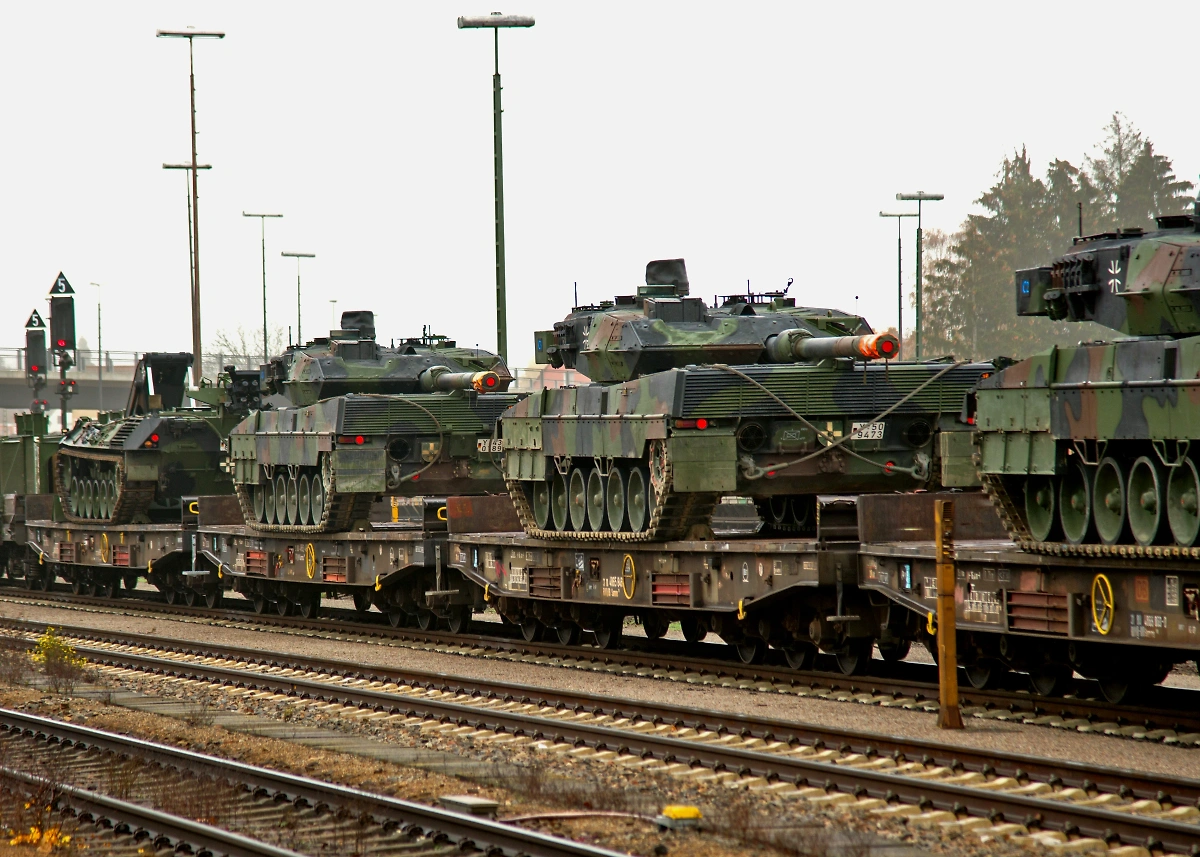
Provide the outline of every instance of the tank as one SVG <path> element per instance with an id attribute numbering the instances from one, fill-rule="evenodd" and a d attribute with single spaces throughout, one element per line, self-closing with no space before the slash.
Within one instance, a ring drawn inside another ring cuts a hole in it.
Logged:
<path id="1" fill-rule="evenodd" d="M 233 488 L 232 479 L 223 468 L 222 438 L 252 409 L 260 405 L 259 372 L 242 372 L 228 366 L 215 385 L 188 391 L 186 382 L 193 359 L 191 353 L 147 353 L 137 362 L 125 411 L 101 415 L 98 419 L 80 418 L 59 443 L 55 461 L 56 487 L 66 520 L 104 522 L 115 524 L 178 521 L 182 496 L 230 494 Z M 184 408 L 185 394 L 200 404 Z"/>
<path id="2" fill-rule="evenodd" d="M 897 362 L 895 337 L 874 333 L 863 317 L 828 308 L 800 307 L 783 292 L 716 297 L 713 307 L 691 294 L 683 259 L 651 261 L 638 294 L 576 309 L 552 330 L 535 334 L 538 360 L 579 370 L 592 384 L 536 392 L 504 414 L 505 477 L 525 531 L 534 536 L 640 541 L 707 536 L 714 506 L 723 496 L 752 496 L 770 531 L 804 533 L 815 529 L 816 495 L 978 486 L 973 465 L 967 394 L 992 364 L 947 361 Z"/>
<path id="3" fill-rule="evenodd" d="M 293 347 L 266 367 L 266 387 L 276 405 L 252 413 L 229 435 L 229 460 L 246 524 L 261 531 L 307 533 L 342 531 L 367 518 L 371 504 L 380 496 L 462 495 L 504 492 L 499 441 L 494 436 L 497 417 L 520 398 L 505 391 L 513 379 L 502 358 L 485 350 L 458 347 L 454 341 L 424 331 L 421 337 L 387 345 L 377 342 L 372 312 L 343 312 L 340 328 L 305 345 Z"/>
<path id="4" fill-rule="evenodd" d="M 1196 544 L 1200 523 L 1198 450 L 1191 447 L 1200 425 L 1200 213 L 1158 217 L 1156 230 L 1128 229 L 1077 238 L 1070 250 L 1047 266 L 1015 272 L 1017 314 L 1072 322 L 1091 321 L 1116 333 L 1111 339 L 1053 348 L 1011 365 L 982 382 L 977 393 L 981 477 L 1011 533 L 1028 548 L 1062 550 L 1085 545 L 1087 552 L 1174 555 Z"/>

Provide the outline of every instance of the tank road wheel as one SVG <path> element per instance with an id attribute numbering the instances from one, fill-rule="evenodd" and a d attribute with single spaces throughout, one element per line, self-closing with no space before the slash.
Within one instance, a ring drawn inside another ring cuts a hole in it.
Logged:
<path id="1" fill-rule="evenodd" d="M 264 498 L 264 511 L 263 522 L 267 524 L 274 524 L 276 521 L 276 508 L 277 504 L 276 497 L 275 484 L 274 480 L 268 480 L 262 487 Z"/>
<path id="2" fill-rule="evenodd" d="M 593 467 L 588 474 L 586 481 L 586 513 L 588 529 L 598 532 L 605 529 L 606 505 L 605 490 L 606 480 L 601 475 L 599 468 Z"/>
<path id="3" fill-rule="evenodd" d="M 1200 476 L 1194 463 L 1186 457 L 1179 465 L 1171 470 L 1167 488 L 1167 502 L 1168 518 L 1172 535 L 1177 544 L 1185 547 L 1193 545 L 1200 531 Z"/>
<path id="4" fill-rule="evenodd" d="M 551 523 L 551 482 L 544 480 L 533 482 L 531 491 L 532 495 L 532 505 L 536 527 L 544 530 L 549 528 Z"/>
<path id="5" fill-rule="evenodd" d="M 571 469 L 568 485 L 568 504 L 572 531 L 582 531 L 586 528 L 587 520 L 587 500 L 586 481 L 582 471 L 576 467 Z"/>
<path id="6" fill-rule="evenodd" d="M 259 484 L 255 484 L 250 488 L 254 520 L 259 523 L 265 522 L 265 489 L 263 485 Z"/>
<path id="7" fill-rule="evenodd" d="M 310 507 L 312 525 L 316 526 L 321 524 L 325 511 L 327 499 L 321 474 L 319 471 L 312 475 L 310 485 Z"/>
<path id="8" fill-rule="evenodd" d="M 1135 461 L 1130 469 L 1128 480 L 1128 518 L 1131 532 L 1138 545 L 1152 545 L 1158 541 L 1163 519 L 1162 510 L 1163 481 L 1160 477 L 1158 468 L 1153 460 L 1146 456 L 1141 456 Z"/>
<path id="9" fill-rule="evenodd" d="M 1055 487 L 1051 477 L 1043 475 L 1034 475 L 1027 479 L 1025 485 L 1025 511 L 1030 533 L 1035 540 L 1041 542 L 1050 540 L 1057 516 L 1055 506 Z"/>
<path id="10" fill-rule="evenodd" d="M 292 522 L 288 515 L 287 495 L 288 491 L 287 478 L 282 472 L 275 479 L 274 491 L 276 500 L 275 520 L 280 525 L 290 525 Z"/>
<path id="11" fill-rule="evenodd" d="M 112 480 L 106 479 L 101 482 L 103 501 L 101 517 L 108 519 L 112 517 L 114 503 L 112 493 Z"/>
<path id="12" fill-rule="evenodd" d="M 841 673 L 848 676 L 865 675 L 868 671 L 875 642 L 869 638 L 854 638 L 848 641 L 847 650 L 836 655 L 837 664 Z"/>
<path id="13" fill-rule="evenodd" d="M 286 521 L 288 525 L 295 525 L 299 523 L 298 510 L 298 487 L 296 477 L 289 476 L 285 483 L 285 499 Z"/>
<path id="14" fill-rule="evenodd" d="M 814 668 L 817 652 L 817 647 L 810 643 L 800 642 L 783 649 L 783 653 L 790 668 L 797 670 L 810 670 Z"/>
<path id="15" fill-rule="evenodd" d="M 1091 480 L 1085 466 L 1077 456 L 1070 456 L 1060 482 L 1058 512 L 1063 535 L 1067 541 L 1073 544 L 1081 544 L 1091 540 L 1092 506 Z"/>
<path id="16" fill-rule="evenodd" d="M 1098 535 L 1104 544 L 1112 545 L 1122 541 L 1126 530 L 1126 485 L 1124 475 L 1118 462 L 1113 457 L 1105 457 L 1100 462 L 1095 475 L 1093 494 L 1093 513 Z"/>
<path id="17" fill-rule="evenodd" d="M 744 664 L 748 665 L 761 664 L 765 658 L 768 646 L 764 640 L 756 638 L 748 638 L 733 644 L 738 659 Z"/>
<path id="18" fill-rule="evenodd" d="M 119 502 L 121 491 L 120 487 L 115 477 L 110 480 L 110 492 L 111 510 L 115 510 Z"/>
<path id="19" fill-rule="evenodd" d="M 551 490 L 551 511 L 555 530 L 562 531 L 567 531 L 569 522 L 568 499 L 568 490 L 566 478 L 561 474 L 556 473 L 553 478 Z"/>
<path id="20" fill-rule="evenodd" d="M 84 480 L 82 485 L 83 507 L 82 515 L 86 518 L 91 518 L 93 511 L 93 494 L 95 484 L 93 480 Z"/>
<path id="21" fill-rule="evenodd" d="M 645 530 L 648 524 L 650 503 L 645 468 L 640 465 L 636 465 L 630 469 L 627 485 L 627 495 L 626 502 L 629 527 L 632 532 L 639 532 Z"/>
<path id="22" fill-rule="evenodd" d="M 309 525 L 311 521 L 311 489 L 310 478 L 308 474 L 304 473 L 299 478 L 297 485 L 297 515 L 296 519 L 298 524 L 305 526 Z"/>
<path id="23" fill-rule="evenodd" d="M 626 492 L 625 477 L 622 472 L 617 466 L 613 465 L 607 478 L 606 493 L 606 508 L 609 530 L 613 532 L 620 532 L 626 525 Z"/>
<path id="24" fill-rule="evenodd" d="M 78 515 L 80 503 L 79 496 L 80 491 L 78 478 L 72 475 L 68 487 L 68 504 L 69 510 L 72 515 Z"/>
<path id="25" fill-rule="evenodd" d="M 783 525 L 787 521 L 788 501 L 787 496 L 770 496 L 758 509 L 769 529 L 775 529 Z"/>

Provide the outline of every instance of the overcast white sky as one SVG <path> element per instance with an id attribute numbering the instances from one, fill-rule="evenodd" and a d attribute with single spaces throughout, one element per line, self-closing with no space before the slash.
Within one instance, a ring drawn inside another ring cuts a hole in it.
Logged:
<path id="1" fill-rule="evenodd" d="M 926 206 L 926 227 L 954 228 L 993 179 L 1002 157 L 1025 143 L 1039 169 L 1056 156 L 1078 163 L 1099 139 L 1112 111 L 1124 111 L 1189 180 L 1200 170 L 1195 114 L 1179 98 L 1188 63 L 1173 35 L 1195 32 L 1199 7 L 1117 3 L 549 3 L 525 0 L 502 11 L 536 15 L 536 28 L 502 33 L 510 356 L 517 366 L 532 359 L 531 334 L 567 313 L 575 280 L 584 302 L 633 291 L 649 259 L 686 256 L 694 294 L 780 287 L 791 277 L 800 302 L 861 310 L 878 329 L 895 323 L 895 221 L 878 218 L 901 189 L 943 192 L 947 201 Z M 374 308 L 381 338 L 417 334 L 425 323 L 468 344 L 494 348 L 494 307 L 490 33 L 456 30 L 455 16 L 493 12 L 493 7 L 462 3 L 7 3 L 0 6 L 0 296 L 0 347 L 23 345 L 22 325 L 62 269 L 78 291 L 79 334 L 95 344 L 95 281 L 103 284 L 105 346 L 121 350 L 190 349 L 185 178 L 160 166 L 188 159 L 187 42 L 154 38 L 156 28 L 221 29 L 227 39 L 195 44 L 200 159 L 214 168 L 200 177 L 204 343 L 220 329 L 261 327 L 260 222 L 241 217 L 242 210 L 282 212 L 285 218 L 267 223 L 268 302 L 271 324 L 295 324 L 295 265 L 280 250 L 314 251 L 303 272 L 305 338 L 328 329 L 331 309 Z M 906 281 L 911 281 L 913 225 L 905 223 Z"/>

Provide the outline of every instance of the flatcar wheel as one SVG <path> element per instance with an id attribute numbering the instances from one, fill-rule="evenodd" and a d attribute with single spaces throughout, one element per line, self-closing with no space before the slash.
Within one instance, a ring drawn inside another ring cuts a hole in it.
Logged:
<path id="1" fill-rule="evenodd" d="M 432 611 L 425 608 L 419 608 L 417 614 L 417 625 L 420 630 L 425 631 L 433 630 L 436 626 L 438 617 Z"/>
<path id="2" fill-rule="evenodd" d="M 532 483 L 532 505 L 536 527 L 543 530 L 549 528 L 551 521 L 551 482 L 544 480 Z"/>
<path id="3" fill-rule="evenodd" d="M 260 484 L 251 485 L 251 497 L 253 513 L 255 521 L 261 523 L 265 522 L 265 488 Z"/>
<path id="4" fill-rule="evenodd" d="M 566 478 L 561 474 L 556 473 L 553 477 L 551 491 L 551 508 L 554 527 L 558 532 L 566 531 L 569 525 L 568 490 Z"/>
<path id="5" fill-rule="evenodd" d="M 559 644 L 566 646 L 575 646 L 579 644 L 581 637 L 581 629 L 577 624 L 569 623 L 554 628 L 554 635 Z"/>
<path id="6" fill-rule="evenodd" d="M 257 614 L 262 614 L 266 612 L 268 604 L 264 595 L 260 594 L 255 594 L 251 599 L 253 611 Z"/>
<path id="7" fill-rule="evenodd" d="M 851 676 L 862 675 L 868 673 L 874 642 L 871 638 L 854 638 L 849 641 L 846 651 L 837 654 L 836 659 L 839 669 L 843 675 Z"/>
<path id="8" fill-rule="evenodd" d="M 56 575 L 49 567 L 44 572 L 38 579 L 38 585 L 41 590 L 48 592 L 52 590 Z"/>
<path id="9" fill-rule="evenodd" d="M 1096 472 L 1093 487 L 1093 514 L 1098 535 L 1104 544 L 1111 545 L 1121 542 L 1126 534 L 1126 483 L 1122 469 L 1117 461 L 1111 457 L 1106 457 L 1101 460 Z"/>
<path id="10" fill-rule="evenodd" d="M 473 612 L 470 605 L 453 605 L 446 620 L 450 631 L 455 634 L 461 634 L 468 631 L 471 624 Z"/>
<path id="11" fill-rule="evenodd" d="M 223 591 L 220 587 L 209 587 L 204 594 L 205 604 L 208 609 L 217 609 L 222 605 Z"/>
<path id="12" fill-rule="evenodd" d="M 293 610 L 292 602 L 280 594 L 273 603 L 277 615 L 281 616 L 287 616 L 292 614 Z"/>
<path id="13" fill-rule="evenodd" d="M 110 577 L 106 577 L 96 582 L 94 590 L 96 595 L 102 598 L 113 598 L 118 591 L 117 581 Z"/>
<path id="14" fill-rule="evenodd" d="M 135 573 L 133 574 L 129 574 L 124 577 L 122 581 L 125 590 L 131 592 L 137 588 L 139 576 Z"/>
<path id="15" fill-rule="evenodd" d="M 1052 478 L 1044 475 L 1035 475 L 1028 478 L 1025 484 L 1025 513 L 1030 532 L 1035 541 L 1049 541 L 1056 522 L 1055 489 Z"/>
<path id="16" fill-rule="evenodd" d="M 642 626 L 646 637 L 651 640 L 657 640 L 663 638 L 669 630 L 670 625 L 668 621 L 657 613 L 651 613 L 642 617 Z"/>
<path id="17" fill-rule="evenodd" d="M 617 649 L 621 646 L 624 616 L 617 616 L 605 620 L 599 623 L 592 630 L 597 647 L 607 650 Z"/>
<path id="18" fill-rule="evenodd" d="M 310 486 L 311 494 L 310 498 L 311 514 L 311 523 L 315 526 L 320 525 L 324 516 L 327 499 L 322 478 L 319 472 L 312 475 Z"/>
<path id="19" fill-rule="evenodd" d="M 180 594 L 175 588 L 168 588 L 162 592 L 164 600 L 168 605 L 176 605 L 180 600 Z"/>
<path id="20" fill-rule="evenodd" d="M 1073 544 L 1082 544 L 1091 540 L 1092 508 L 1091 480 L 1085 466 L 1078 456 L 1069 456 L 1067 464 L 1059 485 L 1058 512 L 1064 539 Z"/>
<path id="21" fill-rule="evenodd" d="M 1200 476 L 1194 463 L 1185 457 L 1176 468 L 1172 468 L 1168 482 L 1167 495 L 1168 518 L 1172 535 L 1177 544 L 1186 547 L 1192 545 L 1200 533 Z"/>
<path id="22" fill-rule="evenodd" d="M 818 648 L 810 643 L 801 642 L 783 649 L 784 656 L 790 668 L 797 670 L 810 670 L 814 667 Z"/>
<path id="23" fill-rule="evenodd" d="M 70 587 L 73 594 L 80 595 L 84 593 L 84 582 L 79 576 L 73 576 L 70 582 Z"/>
<path id="24" fill-rule="evenodd" d="M 393 607 L 386 612 L 389 625 L 393 628 L 397 628 L 404 627 L 407 622 L 407 614 L 401 609 L 397 607 Z"/>
<path id="25" fill-rule="evenodd" d="M 606 510 L 609 530 L 613 532 L 619 532 L 626 527 L 626 491 L 625 476 L 615 464 L 610 470 L 606 487 Z"/>
<path id="26" fill-rule="evenodd" d="M 1071 680 L 1071 673 L 1069 669 L 1054 667 L 1044 667 L 1037 670 L 1030 671 L 1029 678 L 1032 690 L 1039 695 L 1049 697 L 1056 697 L 1061 696 L 1066 692 Z"/>
<path id="27" fill-rule="evenodd" d="M 995 660 L 983 659 L 963 667 L 969 683 L 974 688 L 978 690 L 986 690 L 998 687 L 1002 678 L 1008 671 L 1007 667 Z"/>
<path id="28" fill-rule="evenodd" d="M 353 595 L 353 602 L 355 610 L 361 614 L 368 613 L 372 605 L 372 598 L 370 593 L 366 592 L 355 592 Z"/>
<path id="29" fill-rule="evenodd" d="M 587 500 L 586 481 L 582 470 L 577 467 L 571 470 L 568 483 L 568 506 L 570 515 L 571 529 L 578 532 L 586 529 L 587 521 Z"/>
<path id="30" fill-rule="evenodd" d="M 297 484 L 297 506 L 296 519 L 298 524 L 305 526 L 309 525 L 311 520 L 311 487 L 309 475 L 306 472 L 299 477 Z"/>
<path id="31" fill-rule="evenodd" d="M 756 638 L 748 638 L 732 645 L 739 660 L 744 664 L 748 665 L 761 664 L 765 658 L 768 646 L 764 640 Z"/>
<path id="32" fill-rule="evenodd" d="M 186 588 L 182 594 L 184 604 L 189 607 L 193 607 L 196 602 L 196 591 L 192 588 Z"/>
<path id="33" fill-rule="evenodd" d="M 317 619 L 320 613 L 321 596 L 319 592 L 314 592 L 303 597 L 298 603 L 298 609 L 301 616 L 306 619 Z"/>
<path id="34" fill-rule="evenodd" d="M 1128 516 L 1131 532 L 1138 545 L 1151 545 L 1158 542 L 1163 518 L 1161 511 L 1164 482 L 1154 461 L 1146 456 L 1141 456 L 1131 465 L 1128 481 Z"/>
<path id="35" fill-rule="evenodd" d="M 264 497 L 264 515 L 262 520 L 267 524 L 274 524 L 276 521 L 276 499 L 275 484 L 274 480 L 269 480 L 262 486 Z"/>
<path id="36" fill-rule="evenodd" d="M 882 657 L 885 661 L 892 662 L 899 662 L 906 659 L 911 649 L 911 640 L 904 639 L 897 642 L 891 645 L 880 645 L 879 650 Z"/>
<path id="37" fill-rule="evenodd" d="M 606 507 L 606 499 L 605 495 L 606 481 L 598 468 L 593 467 L 588 474 L 586 482 L 586 501 L 587 523 L 588 529 L 599 532 L 605 529 Z"/>
<path id="38" fill-rule="evenodd" d="M 275 478 L 276 515 L 275 513 L 276 522 L 281 525 L 290 525 L 292 521 L 289 516 L 288 503 L 288 481 L 285 475 L 281 473 Z"/>
<path id="39" fill-rule="evenodd" d="M 646 471 L 643 466 L 637 465 L 630 469 L 627 486 L 627 512 L 630 530 L 634 532 L 640 532 L 646 529 L 648 522 L 648 512 L 650 504 L 648 493 L 648 485 L 646 477 Z"/>
<path id="40" fill-rule="evenodd" d="M 1142 689 L 1145 685 L 1137 683 L 1129 674 L 1108 677 L 1097 679 L 1101 693 L 1105 700 L 1112 704 L 1120 704 L 1133 696 L 1130 692 Z"/>
<path id="41" fill-rule="evenodd" d="M 709 632 L 708 622 L 703 617 L 689 616 L 685 616 L 681 621 L 681 628 L 684 638 L 690 643 L 697 643 L 703 641 L 707 636 Z"/>
<path id="42" fill-rule="evenodd" d="M 530 617 L 522 620 L 519 626 L 522 638 L 527 642 L 534 642 L 539 641 L 543 638 L 545 629 L 541 622 L 535 618 Z"/>

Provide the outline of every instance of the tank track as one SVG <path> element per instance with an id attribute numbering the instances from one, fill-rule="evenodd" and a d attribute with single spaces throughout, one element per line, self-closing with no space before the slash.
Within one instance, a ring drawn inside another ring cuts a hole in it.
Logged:
<path id="1" fill-rule="evenodd" d="M 140 515 L 147 515 L 156 495 L 157 482 L 127 482 L 123 454 L 91 453 L 67 448 L 61 449 L 56 455 L 55 467 L 56 489 L 64 517 L 69 521 L 77 523 L 103 523 L 119 525 L 131 523 Z M 89 518 L 76 515 L 70 511 L 69 482 L 66 470 L 72 458 L 115 464 L 118 490 L 118 500 L 108 518 Z"/>
<path id="2" fill-rule="evenodd" d="M 254 517 L 252 499 L 245 485 L 239 483 L 235 488 L 246 526 L 257 531 L 287 534 L 311 534 L 346 531 L 356 520 L 367 518 L 376 497 L 372 494 L 336 494 L 328 495 L 321 521 L 317 524 L 304 525 L 268 524 L 256 521 Z"/>
<path id="3" fill-rule="evenodd" d="M 505 478 L 506 487 L 524 531 L 531 537 L 549 539 L 569 538 L 573 540 L 595 542 L 639 543 L 685 539 L 694 527 L 705 528 L 710 534 L 712 516 L 722 495 L 714 492 L 680 494 L 671 492 L 672 470 L 670 459 L 666 458 L 662 464 L 660 477 L 656 479 L 651 466 L 651 481 L 655 502 L 647 528 L 641 532 L 581 531 L 562 531 L 537 528 L 533 512 L 521 481 Z"/>
<path id="4" fill-rule="evenodd" d="M 1045 542 L 1034 540 L 1024 522 L 1023 517 L 1000 477 L 989 474 L 980 474 L 984 492 L 988 495 L 997 511 L 1006 530 L 1020 549 L 1024 552 L 1043 555 L 1079 557 L 1153 558 L 1158 559 L 1200 559 L 1200 547 L 1184 547 L 1169 545 L 1144 546 L 1127 544 L 1111 545 L 1090 543 L 1078 545 L 1066 542 Z"/>

